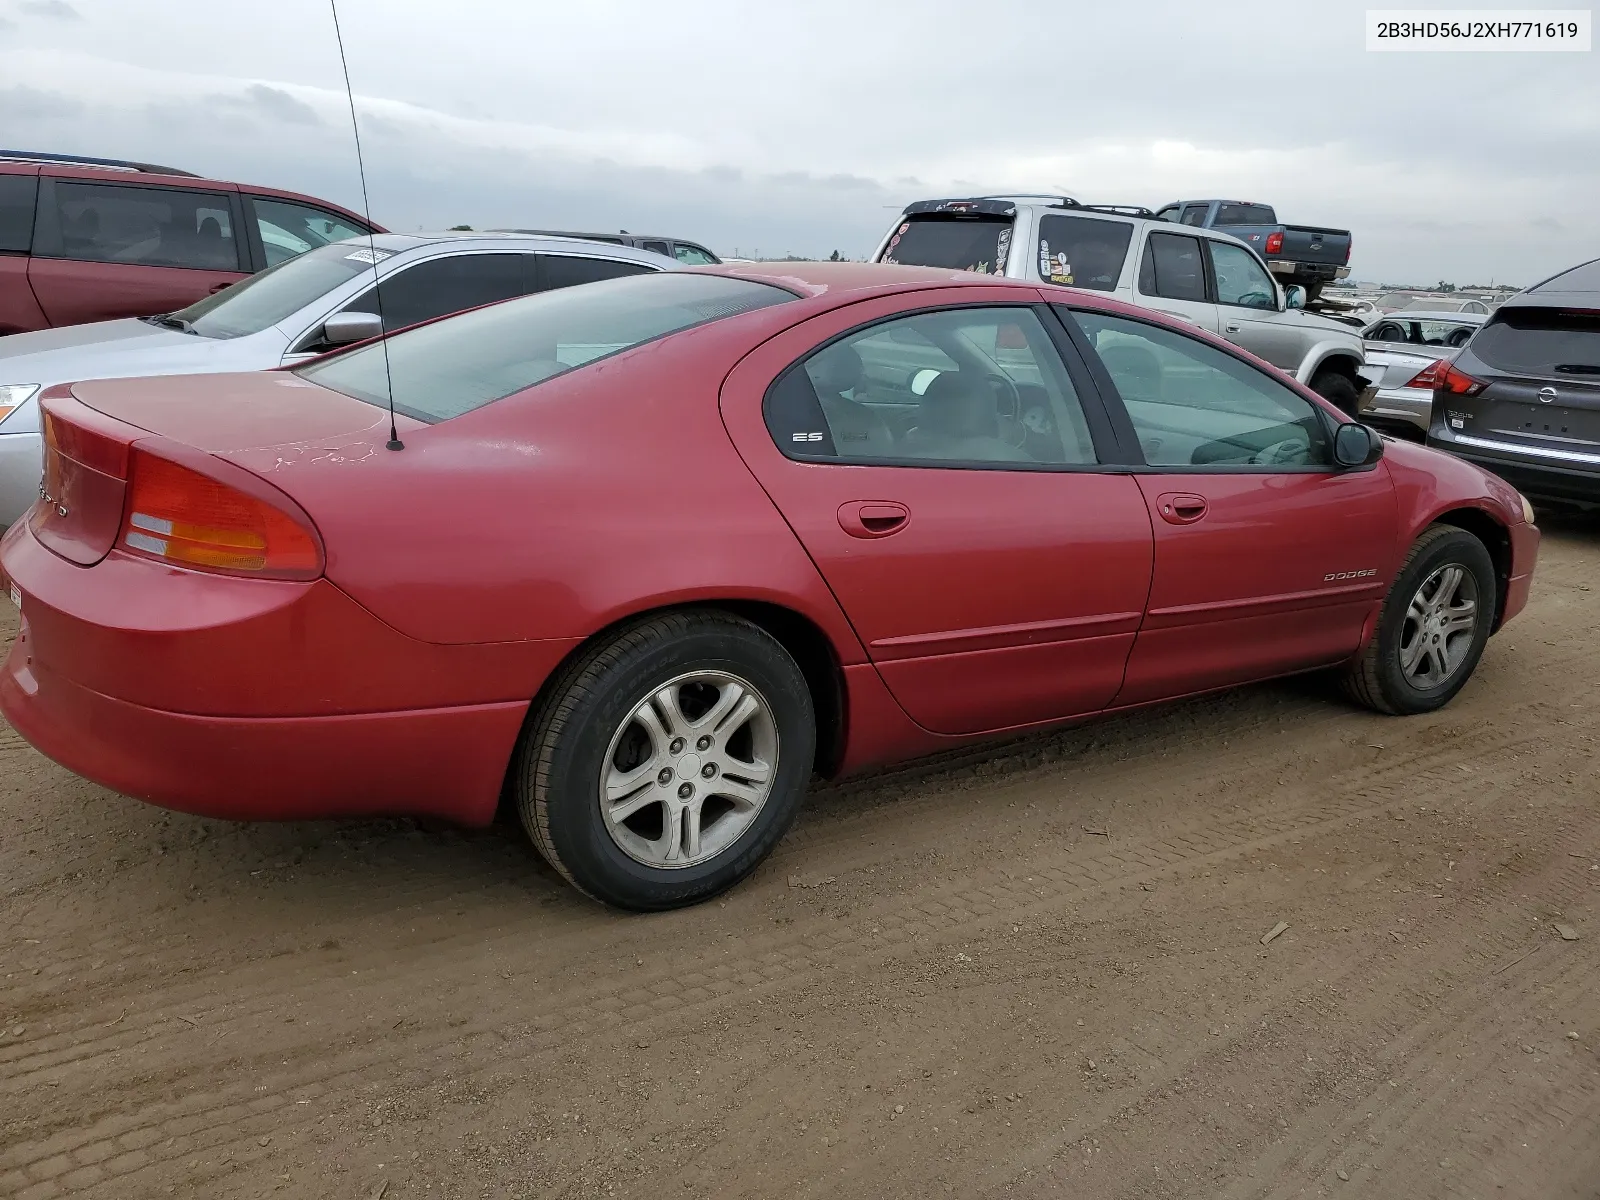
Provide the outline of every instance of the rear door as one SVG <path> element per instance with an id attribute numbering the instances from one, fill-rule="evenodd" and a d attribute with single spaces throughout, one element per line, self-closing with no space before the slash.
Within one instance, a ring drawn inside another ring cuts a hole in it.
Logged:
<path id="1" fill-rule="evenodd" d="M 1505 305 L 1477 332 L 1455 364 L 1483 386 L 1476 394 L 1450 394 L 1442 397 L 1458 439 L 1487 439 L 1534 456 L 1592 462 L 1600 455 L 1600 308 Z"/>
<path id="2" fill-rule="evenodd" d="M 1017 305 L 1017 290 L 963 288 L 864 301 L 805 322 L 746 356 L 723 385 L 722 412 L 735 444 L 827 580 L 892 694 L 914 721 L 939 734 L 960 734 L 1013 727 L 1097 711 L 1117 693 L 1150 582 L 1151 529 L 1139 487 L 1125 471 L 1098 465 L 1113 457 L 1108 424 L 1086 379 L 1063 366 L 1047 310 Z"/>
<path id="3" fill-rule="evenodd" d="M 1155 542 L 1153 579 L 1144 623 L 1130 658 L 1119 705 L 1173 697 L 1344 661 L 1353 654 L 1397 567 L 1398 509 L 1385 464 L 1342 472 L 1331 463 L 1332 421 L 1317 406 L 1261 369 L 1195 337 L 1131 318 L 1081 310 L 1067 316 L 1103 369 L 1102 383 L 1116 403 L 1111 415 L 1142 450 L 1143 470 L 1137 477 L 1150 513 Z"/>
<path id="4" fill-rule="evenodd" d="M 1208 268 L 1199 237 L 1185 233 L 1153 231 L 1145 236 L 1136 277 L 1136 303 L 1214 333 L 1218 331 L 1218 310 L 1211 298 L 1207 276 Z"/>
<path id="5" fill-rule="evenodd" d="M 51 325 L 56 326 L 176 311 L 247 276 L 247 264 L 238 189 L 216 183 L 195 187 L 116 182 L 44 175 L 41 180 L 29 283 Z"/>
<path id="6" fill-rule="evenodd" d="M 38 186 L 38 170 L 37 166 L 7 165 L 0 168 L 0 335 L 46 328 L 48 323 L 34 296 L 27 277 L 35 223 Z"/>

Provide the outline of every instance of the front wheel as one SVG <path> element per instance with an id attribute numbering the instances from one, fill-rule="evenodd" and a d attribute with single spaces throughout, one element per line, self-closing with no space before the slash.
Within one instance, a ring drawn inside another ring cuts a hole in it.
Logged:
<path id="1" fill-rule="evenodd" d="M 1494 624 L 1497 604 L 1496 576 L 1491 558 L 1480 539 L 1455 527 L 1439 525 L 1428 528 L 1414 544 L 1385 601 L 1378 627 L 1362 655 L 1348 670 L 1344 686 L 1353 700 L 1386 714 L 1418 714 L 1440 709 L 1460 691 L 1475 669 Z"/>
<path id="2" fill-rule="evenodd" d="M 760 628 L 731 614 L 708 610 L 665 614 L 625 628 L 567 668 L 525 730 L 514 765 L 516 794 L 523 823 L 541 853 L 576 887 L 600 901 L 630 910 L 662 910 L 696 903 L 730 887 L 755 869 L 791 825 L 811 774 L 815 741 L 814 713 L 805 677 L 786 649 Z"/>
<path id="3" fill-rule="evenodd" d="M 1311 382 L 1311 389 L 1334 405 L 1340 412 L 1352 418 L 1357 417 L 1357 407 L 1360 393 L 1355 383 L 1347 376 L 1333 370 L 1322 370 Z"/>

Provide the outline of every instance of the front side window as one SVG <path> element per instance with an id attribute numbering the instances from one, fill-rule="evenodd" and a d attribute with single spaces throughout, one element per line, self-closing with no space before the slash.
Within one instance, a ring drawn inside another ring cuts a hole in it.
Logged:
<path id="1" fill-rule="evenodd" d="M 798 460 L 903 465 L 1027 466 L 1092 464 L 1097 461 L 1078 396 L 1041 322 L 1030 308 L 966 308 L 919 314 L 873 325 L 831 343 L 787 370 L 770 388 L 763 408 L 770 434 L 784 455 Z"/>
<path id="2" fill-rule="evenodd" d="M 163 188 L 118 186 L 56 180 L 53 187 L 60 238 L 60 257 L 82 261 L 237 272 L 242 268 L 238 242 L 231 224 L 231 198 L 226 194 Z"/>
<path id="3" fill-rule="evenodd" d="M 399 329 L 428 320 L 522 295 L 532 290 L 534 255 L 514 253 L 487 253 L 483 254 L 462 254 L 425 261 L 385 276 L 378 285 L 345 307 L 344 312 L 381 313 L 386 331 Z"/>
<path id="4" fill-rule="evenodd" d="M 1039 276 L 1049 283 L 1110 292 L 1116 288 L 1131 239 L 1133 226 L 1125 222 L 1082 217 L 1046 216 L 1040 221 L 1039 244 Z"/>
<path id="5" fill-rule="evenodd" d="M 556 289 L 604 280 L 648 273 L 654 269 L 639 263 L 574 255 L 545 254 L 543 258 L 543 271 L 541 290 Z"/>
<path id="6" fill-rule="evenodd" d="M 1199 240 L 1193 236 L 1152 232 L 1148 237 L 1144 257 L 1140 267 L 1139 290 L 1146 295 L 1186 301 L 1205 302 L 1207 298 L 1205 275 Z"/>
<path id="7" fill-rule="evenodd" d="M 325 387 L 375 405 L 387 406 L 391 377 L 396 410 L 429 423 L 461 415 L 565 372 L 688 328 L 793 300 L 793 292 L 763 283 L 684 272 L 652 272 L 638 276 L 606 280 L 582 288 L 537 293 L 448 318 L 300 367 L 297 373 Z"/>
<path id="8" fill-rule="evenodd" d="M 1169 222 L 1177 222 L 1179 211 L 1179 206 L 1173 205 L 1159 210 L 1156 215 L 1156 219 Z"/>
<path id="9" fill-rule="evenodd" d="M 1073 316 L 1091 340 L 1126 409 L 1149 465 L 1161 467 L 1282 470 L 1324 467 L 1331 463 L 1330 437 L 1321 413 L 1313 404 L 1263 372 L 1202 341 L 1162 327 L 1100 313 L 1078 311 Z"/>
<path id="10" fill-rule="evenodd" d="M 880 259 L 882 263 L 943 268 L 986 274 L 1004 275 L 1014 220 L 1010 217 L 952 217 L 929 215 L 906 217 L 896 229 Z"/>
<path id="11" fill-rule="evenodd" d="M 208 337 L 226 339 L 259 333 L 287 318 L 358 275 L 372 273 L 375 256 L 379 262 L 394 255 L 392 251 L 339 243 L 279 263 L 218 293 L 209 296 L 171 315 L 194 333 Z"/>
<path id="12" fill-rule="evenodd" d="M 1266 271 L 1252 252 L 1241 246 L 1212 241 L 1209 246 L 1216 283 L 1218 303 L 1277 311 L 1276 289 Z"/>
<path id="13" fill-rule="evenodd" d="M 286 201 L 254 197 L 252 203 L 266 261 L 269 266 L 319 247 L 363 235 L 367 232 L 345 219 L 319 209 Z"/>
<path id="14" fill-rule="evenodd" d="M 681 243 L 674 243 L 673 254 L 679 262 L 692 266 L 709 265 L 715 265 L 718 260 L 699 247 Z"/>

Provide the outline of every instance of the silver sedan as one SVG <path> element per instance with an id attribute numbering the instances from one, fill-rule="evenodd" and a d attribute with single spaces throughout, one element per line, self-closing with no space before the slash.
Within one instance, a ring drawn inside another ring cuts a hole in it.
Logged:
<path id="1" fill-rule="evenodd" d="M 1429 424 L 1437 365 L 1453 356 L 1488 319 L 1487 315 L 1466 312 L 1404 311 L 1384 314 L 1364 329 L 1365 363 L 1361 374 L 1378 389 L 1365 399 L 1357 415 L 1370 423 L 1425 435 Z"/>
<path id="2" fill-rule="evenodd" d="M 37 498 L 43 468 L 38 395 L 51 385 L 106 378 L 261 370 L 292 363 L 402 326 L 534 292 L 647 271 L 681 269 L 676 260 L 640 249 L 564 238 L 501 234 L 447 233 L 364 237 L 328 245 L 290 259 L 174 314 L 65 327 L 0 337 L 0 529 L 16 521 Z"/>

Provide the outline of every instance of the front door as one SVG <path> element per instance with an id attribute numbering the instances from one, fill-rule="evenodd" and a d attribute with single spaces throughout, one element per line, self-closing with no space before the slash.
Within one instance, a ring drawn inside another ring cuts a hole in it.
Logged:
<path id="1" fill-rule="evenodd" d="M 1155 529 L 1154 571 L 1146 618 L 1130 659 L 1118 705 L 1167 698 L 1339 662 L 1354 654 L 1398 567 L 1398 507 L 1385 465 L 1339 471 L 1332 461 L 1332 420 L 1312 403 L 1258 368 L 1207 343 L 1149 323 L 1082 310 L 1073 314 L 1115 385 L 1123 404 L 1112 415 L 1141 446 L 1146 469 L 1137 477 Z"/>
<path id="2" fill-rule="evenodd" d="M 41 180 L 38 226 L 27 279 L 52 326 L 173 312 L 246 277 L 243 235 L 239 228 L 237 195 L 233 192 L 45 178 Z"/>
<path id="3" fill-rule="evenodd" d="M 1110 444 L 1104 415 L 1084 402 L 1037 310 L 1015 304 L 1016 290 L 963 288 L 914 296 L 923 308 L 960 303 L 969 307 L 907 313 L 907 297 L 873 299 L 809 321 L 777 337 L 741 362 L 724 385 L 721 409 L 735 444 L 824 575 L 892 694 L 914 720 L 935 733 L 960 734 L 1014 727 L 1092 712 L 1107 706 L 1120 686 L 1150 583 L 1152 531 L 1141 493 L 1133 477 L 1100 469 L 1097 446 Z"/>
<path id="4" fill-rule="evenodd" d="M 1278 289 L 1265 268 L 1251 251 L 1242 246 L 1208 239 L 1207 248 L 1210 255 L 1216 292 L 1219 332 L 1229 341 L 1292 374 L 1304 358 L 1307 339 L 1305 328 L 1278 311 Z"/>

